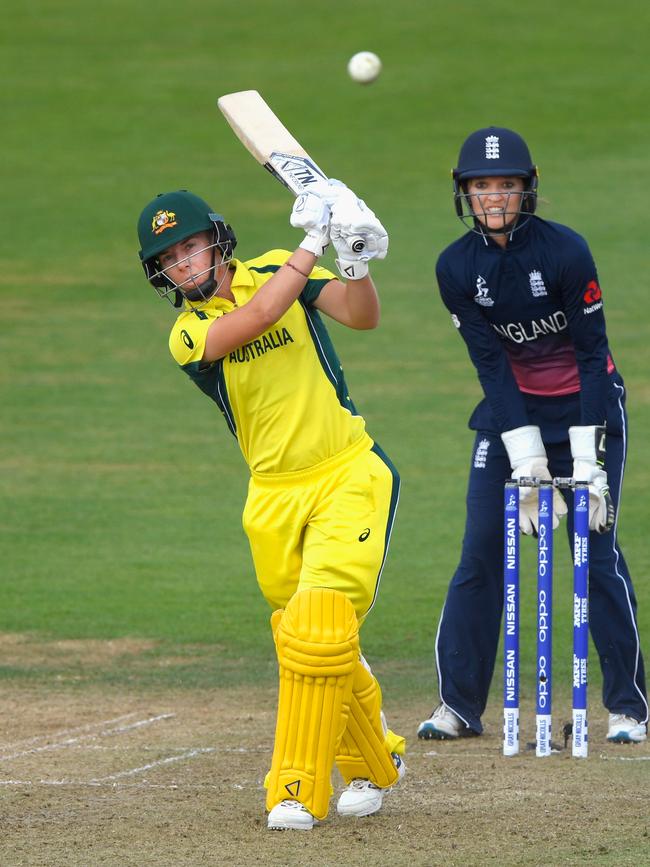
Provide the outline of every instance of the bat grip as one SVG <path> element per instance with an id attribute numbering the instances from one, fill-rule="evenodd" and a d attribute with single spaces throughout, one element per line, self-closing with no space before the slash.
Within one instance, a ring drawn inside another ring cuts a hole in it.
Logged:
<path id="1" fill-rule="evenodd" d="M 365 249 L 366 245 L 365 239 L 361 236 L 351 236 L 348 240 L 348 244 L 354 253 L 361 253 Z"/>

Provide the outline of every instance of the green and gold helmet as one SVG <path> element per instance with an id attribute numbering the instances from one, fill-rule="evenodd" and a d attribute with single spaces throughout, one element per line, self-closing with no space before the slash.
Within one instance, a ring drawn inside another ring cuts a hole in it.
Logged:
<path id="1" fill-rule="evenodd" d="M 221 251 L 222 262 L 229 261 L 236 245 L 236 238 L 231 228 L 225 221 L 223 216 L 217 213 L 201 198 L 185 189 L 157 195 L 143 210 L 138 221 L 138 235 L 141 248 L 139 254 L 147 278 L 161 297 L 165 297 L 177 307 L 182 305 L 182 293 L 159 266 L 158 256 L 166 249 L 199 232 L 208 231 L 213 233 L 213 246 Z"/>

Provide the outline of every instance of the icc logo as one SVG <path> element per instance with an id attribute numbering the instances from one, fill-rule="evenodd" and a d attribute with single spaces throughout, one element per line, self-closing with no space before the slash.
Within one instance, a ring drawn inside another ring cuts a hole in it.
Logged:
<path id="1" fill-rule="evenodd" d="M 580 511 L 585 511 L 587 507 L 587 500 L 585 494 L 581 494 L 576 508 Z"/>
<path id="2" fill-rule="evenodd" d="M 476 282 L 477 294 L 475 295 L 473 300 L 481 306 L 494 306 L 494 301 L 488 294 L 490 290 L 484 277 L 478 274 Z"/>
<path id="3" fill-rule="evenodd" d="M 545 501 L 540 504 L 539 510 L 539 514 L 544 516 L 548 516 L 548 505 L 546 501 Z"/>
<path id="4" fill-rule="evenodd" d="M 506 509 L 514 509 L 515 505 L 515 499 L 514 494 L 511 494 L 507 503 Z"/>

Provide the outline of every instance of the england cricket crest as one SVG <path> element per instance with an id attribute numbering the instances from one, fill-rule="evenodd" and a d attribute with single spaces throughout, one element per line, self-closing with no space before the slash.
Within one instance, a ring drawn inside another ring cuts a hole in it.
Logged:
<path id="1" fill-rule="evenodd" d="M 490 442 L 487 438 L 482 438 L 476 449 L 474 459 L 474 467 L 482 469 L 486 467 L 488 448 L 489 450 Z"/>
<path id="2" fill-rule="evenodd" d="M 547 290 L 542 277 L 541 272 L 537 270 L 532 270 L 529 275 L 529 284 L 533 297 L 538 297 L 547 296 Z"/>
<path id="3" fill-rule="evenodd" d="M 485 139 L 485 159 L 499 159 L 500 155 L 500 146 L 499 137 L 495 135 L 488 135 Z"/>

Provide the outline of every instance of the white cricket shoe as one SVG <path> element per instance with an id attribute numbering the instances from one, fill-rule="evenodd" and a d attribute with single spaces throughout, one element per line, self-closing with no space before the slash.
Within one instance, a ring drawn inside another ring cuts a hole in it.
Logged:
<path id="1" fill-rule="evenodd" d="M 617 743 L 639 743 L 646 740 L 646 724 L 642 723 L 631 717 L 623 714 L 617 714 L 609 713 L 609 727 L 607 735 L 607 741 Z"/>
<path id="2" fill-rule="evenodd" d="M 317 821 L 304 805 L 295 800 L 283 800 L 282 802 L 273 807 L 269 813 L 267 826 L 269 830 L 311 830 Z"/>
<path id="3" fill-rule="evenodd" d="M 393 787 L 381 788 L 377 786 L 368 779 L 355 778 L 346 788 L 339 797 L 337 808 L 338 814 L 342 816 L 366 817 L 379 811 L 382 805 L 384 796 Z M 401 781 L 406 771 L 406 767 L 401 757 L 396 754 L 392 754 L 399 775 L 395 785 Z"/>
<path id="4" fill-rule="evenodd" d="M 435 708 L 430 717 L 422 722 L 419 726 L 417 732 L 418 738 L 423 739 L 435 739 L 439 740 L 450 739 L 456 739 L 460 737 L 467 736 L 468 731 L 472 734 L 476 734 L 469 730 L 455 713 L 442 702 Z"/>

